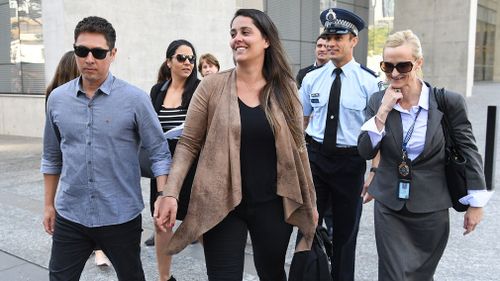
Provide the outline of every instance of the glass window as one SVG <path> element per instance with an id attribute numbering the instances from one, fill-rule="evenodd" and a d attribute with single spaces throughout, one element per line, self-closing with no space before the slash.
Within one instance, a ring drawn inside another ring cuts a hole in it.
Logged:
<path id="1" fill-rule="evenodd" d="M 43 36 L 41 10 L 41 0 L 0 0 L 0 93 L 43 94 L 45 89 L 44 71 Z"/>
<path id="2" fill-rule="evenodd" d="M 474 73 L 474 80 L 478 81 L 485 80 L 493 80 L 495 45 L 496 23 L 496 11 L 492 10 L 480 5 L 478 5 L 476 32 L 475 62 Z"/>

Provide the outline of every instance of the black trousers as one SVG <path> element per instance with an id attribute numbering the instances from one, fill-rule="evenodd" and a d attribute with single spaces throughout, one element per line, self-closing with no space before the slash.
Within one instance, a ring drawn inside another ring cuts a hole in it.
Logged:
<path id="1" fill-rule="evenodd" d="M 248 205 L 243 203 L 227 215 L 228 216 L 203 236 L 205 257 L 209 281 L 228 281 L 243 280 L 245 248 L 248 231 L 251 237 L 255 267 L 261 281 L 286 281 L 286 274 L 284 268 L 286 252 L 293 227 L 284 221 L 282 197 L 265 203 Z"/>
<path id="2" fill-rule="evenodd" d="M 350 281 L 354 280 L 355 251 L 357 236 L 362 209 L 362 199 L 360 196 L 364 180 L 364 176 L 366 169 L 366 161 L 358 155 L 334 155 L 326 156 L 322 154 L 314 147 L 308 146 L 308 151 L 312 174 L 317 196 L 317 204 L 319 215 L 319 221 L 322 221 L 327 209 L 331 208 L 332 213 L 333 233 L 333 251 L 332 274 L 334 281 Z"/>
<path id="3" fill-rule="evenodd" d="M 99 245 L 110 260 L 116 271 L 119 280 L 141 281 L 145 279 L 140 256 L 140 243 L 142 228 L 142 219 L 141 215 L 128 222 L 122 224 L 109 226 L 90 228 L 84 226 L 65 219 L 58 215 L 56 215 L 55 227 L 53 237 L 51 256 L 49 264 L 49 275 L 51 281 L 75 281 L 79 280 L 86 262 L 96 245 Z"/>

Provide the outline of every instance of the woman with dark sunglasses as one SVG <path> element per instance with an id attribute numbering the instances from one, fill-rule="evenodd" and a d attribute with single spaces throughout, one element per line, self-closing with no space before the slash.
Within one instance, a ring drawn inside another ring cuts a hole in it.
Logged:
<path id="1" fill-rule="evenodd" d="M 379 151 L 381 156 L 376 174 L 365 195 L 365 202 L 375 198 L 374 214 L 376 243 L 379 260 L 378 280 L 388 281 L 405 280 L 431 281 L 446 246 L 449 234 L 449 209 L 452 205 L 445 176 L 445 142 L 441 120 L 445 114 L 450 122 L 451 132 L 461 153 L 467 160 L 466 166 L 468 195 L 460 199 L 462 204 L 469 205 L 464 217 L 464 235 L 473 231 L 483 218 L 483 209 L 491 195 L 486 189 L 481 157 L 478 151 L 466 111 L 464 98 L 460 95 L 446 90 L 441 93 L 422 80 L 421 71 L 423 63 L 422 47 L 418 38 L 412 31 L 407 30 L 394 33 L 388 37 L 384 47 L 381 68 L 386 74 L 389 87 L 384 91 L 376 93 L 371 97 L 367 111 L 367 119 L 358 140 L 358 148 L 360 155 L 366 159 L 372 159 Z M 442 94 L 447 105 L 446 111 L 439 109 L 436 96 Z"/>
<path id="2" fill-rule="evenodd" d="M 164 132 L 175 130 L 184 123 L 186 116 L 188 107 L 194 92 L 200 81 L 197 77 L 196 66 L 196 53 L 192 44 L 185 40 L 180 39 L 170 43 L 166 52 L 166 58 L 159 71 L 157 84 L 152 87 L 150 94 L 153 105 L 157 113 Z M 155 244 L 156 250 L 160 281 L 176 281 L 170 272 L 172 256 L 166 255 L 163 250 L 169 242 L 172 235 L 172 229 L 166 232 L 161 232 L 156 228 L 154 236 L 146 241 L 149 246 Z M 183 184 L 179 205 L 179 211 L 176 218 L 180 220 L 184 218 L 187 206 L 196 164 L 193 164 L 191 169 Z M 158 187 L 154 178 L 152 178 L 151 183 L 150 204 L 151 214 L 154 215 L 156 200 L 161 193 L 162 187 Z M 175 153 L 178 137 L 168 139 L 169 147 L 172 154 Z"/>
<path id="3" fill-rule="evenodd" d="M 202 234 L 208 280 L 243 280 L 245 248 L 248 232 L 251 236 L 255 264 L 259 279 L 265 281 L 286 281 L 284 266 L 286 253 L 293 225 L 298 226 L 304 236 L 298 246 L 299 251 L 311 248 L 317 222 L 316 199 L 304 138 L 302 112 L 296 85 L 275 25 L 264 12 L 252 9 L 239 9 L 230 23 L 230 43 L 236 68 L 204 77 L 193 98 L 186 121 L 183 133 L 174 156 L 171 172 L 158 206 L 157 226 L 165 231 L 173 226 L 178 209 L 177 204 L 183 180 L 199 152 L 200 156 L 193 185 L 188 213 L 165 251 L 176 254 Z"/>

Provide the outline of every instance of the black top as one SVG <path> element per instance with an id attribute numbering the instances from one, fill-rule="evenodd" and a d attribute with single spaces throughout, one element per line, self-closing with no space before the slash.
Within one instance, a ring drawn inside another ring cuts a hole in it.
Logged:
<path id="1" fill-rule="evenodd" d="M 270 201 L 279 197 L 276 193 L 277 173 L 277 161 L 274 135 L 267 119 L 264 111 L 261 106 L 253 107 L 248 106 L 239 99 L 239 104 L 241 120 L 241 141 L 240 156 L 243 199 L 243 203 L 260 203 Z"/>

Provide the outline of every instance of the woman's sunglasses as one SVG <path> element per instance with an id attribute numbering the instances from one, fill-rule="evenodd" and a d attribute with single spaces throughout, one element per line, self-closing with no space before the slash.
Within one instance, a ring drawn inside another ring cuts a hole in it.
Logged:
<path id="1" fill-rule="evenodd" d="M 179 63 L 183 63 L 187 60 L 188 60 L 190 64 L 194 64 L 196 61 L 196 57 L 193 55 L 188 55 L 178 54 L 174 56 Z"/>
<path id="2" fill-rule="evenodd" d="M 101 60 L 107 57 L 107 53 L 111 50 L 107 49 L 95 48 L 90 49 L 84 46 L 78 46 L 74 45 L 74 51 L 77 56 L 80 57 L 84 58 L 88 56 L 89 52 L 93 54 L 91 55 L 96 59 Z"/>
<path id="3" fill-rule="evenodd" d="M 413 68 L 413 64 L 411 61 L 401 62 L 400 62 L 395 65 L 391 63 L 382 61 L 381 63 L 380 61 L 380 67 L 383 72 L 388 73 L 392 73 L 395 68 L 399 73 L 406 73 L 410 72 Z"/>

